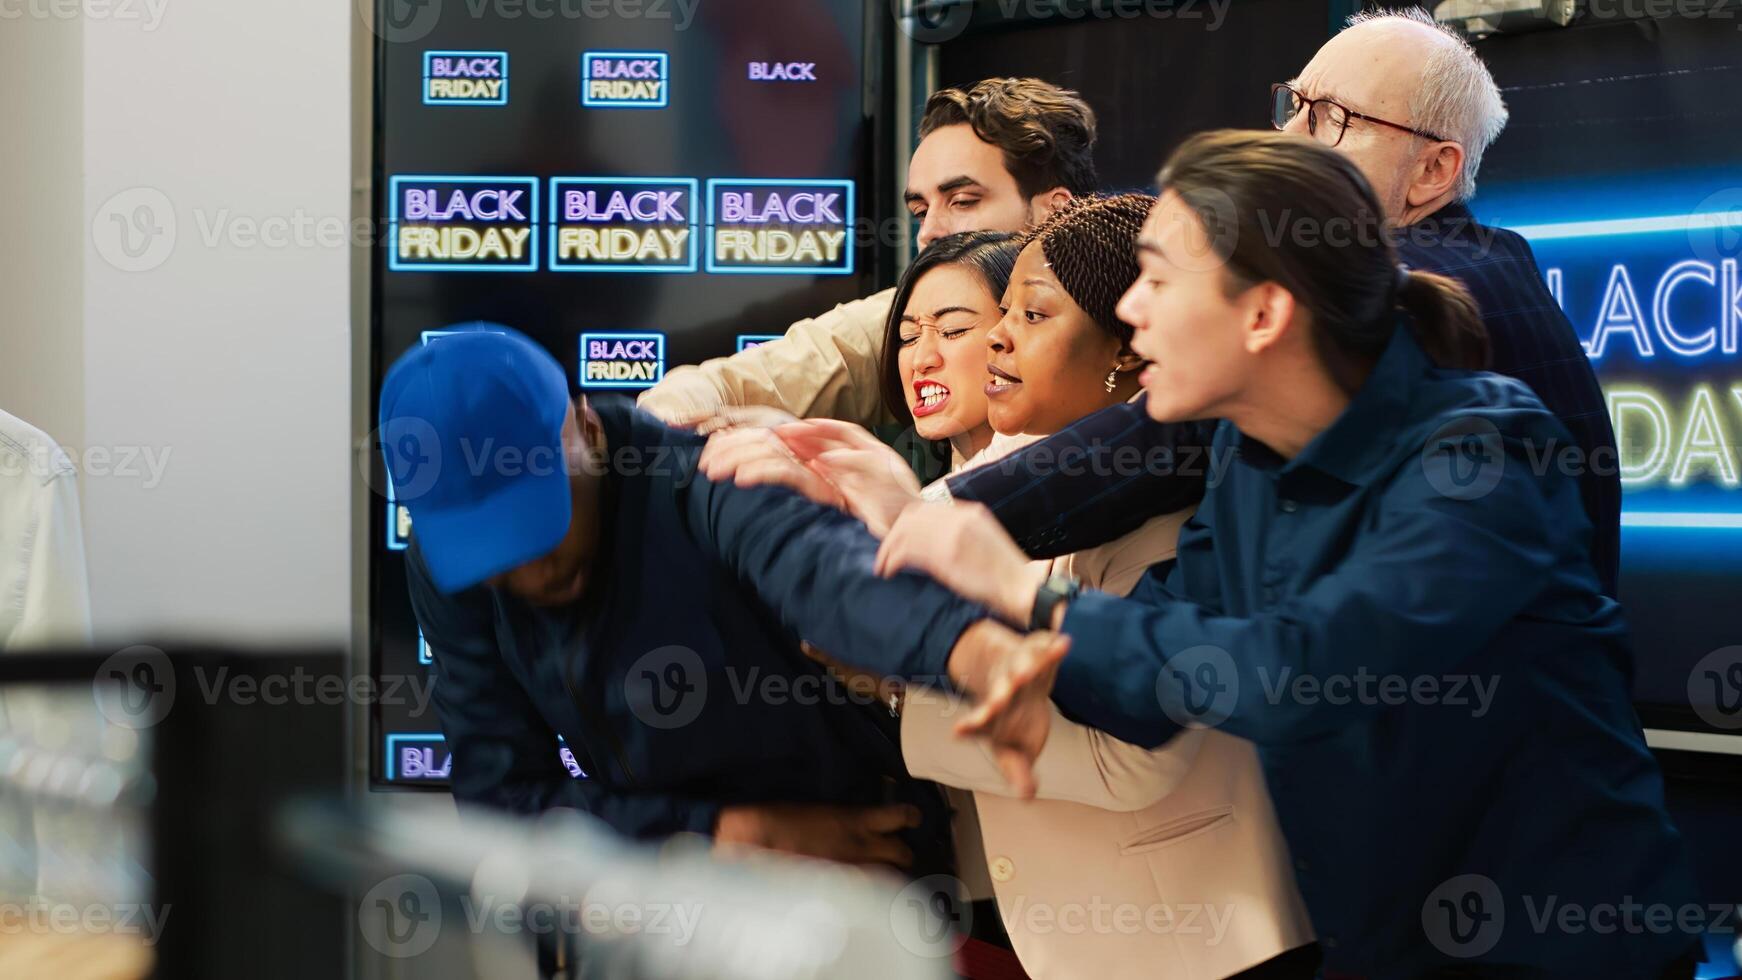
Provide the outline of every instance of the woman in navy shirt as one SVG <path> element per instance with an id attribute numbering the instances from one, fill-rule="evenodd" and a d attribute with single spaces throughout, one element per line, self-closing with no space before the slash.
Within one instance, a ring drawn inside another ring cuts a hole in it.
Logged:
<path id="1" fill-rule="evenodd" d="M 1048 694 L 1072 718 L 1138 744 L 1159 745 L 1184 727 L 1213 726 L 1255 742 L 1324 952 L 1327 975 L 1688 977 L 1701 924 L 1682 843 L 1664 811 L 1662 781 L 1629 703 L 1630 645 L 1620 606 L 1603 596 L 1588 556 L 1590 531 L 1574 475 L 1532 464 L 1570 437 L 1524 384 L 1471 369 L 1486 357 L 1486 338 L 1471 298 L 1450 279 L 1397 267 L 1377 199 L 1356 168 L 1332 150 L 1287 134 L 1226 131 L 1188 140 L 1158 176 L 1162 195 L 1138 242 L 1143 273 L 1118 310 L 1136 329 L 1133 348 L 1153 363 L 1143 377 L 1149 415 L 1160 421 L 1220 418 L 1207 499 L 1181 536 L 1176 566 L 1155 568 L 1129 599 L 1082 591 L 1069 581 L 1038 582 L 1018 548 L 981 505 L 915 505 L 902 514 L 881 547 L 880 570 L 921 569 L 1008 619 L 1064 633 L 1069 653 L 984 656 L 960 647 L 950 662 L 951 679 L 986 696 L 962 728 L 989 737 L 1017 779 L 1045 740 Z"/>

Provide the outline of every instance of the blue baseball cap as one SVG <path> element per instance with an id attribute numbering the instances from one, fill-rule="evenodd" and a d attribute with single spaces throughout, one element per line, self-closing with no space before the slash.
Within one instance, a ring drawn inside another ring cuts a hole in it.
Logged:
<path id="1" fill-rule="evenodd" d="M 395 500 L 410 510 L 414 535 L 435 586 L 444 593 L 457 592 L 551 552 L 567 533 L 571 518 L 570 486 L 560 432 L 571 403 L 562 366 L 541 346 L 517 332 L 495 324 L 475 323 L 435 337 L 401 357 L 390 369 L 381 388 L 378 432 Z"/>

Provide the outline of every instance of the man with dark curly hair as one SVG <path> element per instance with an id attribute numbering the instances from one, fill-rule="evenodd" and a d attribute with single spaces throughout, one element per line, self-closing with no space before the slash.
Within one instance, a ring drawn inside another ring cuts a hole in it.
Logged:
<path id="1" fill-rule="evenodd" d="M 918 223 L 917 244 L 921 249 L 934 240 L 961 231 L 1017 232 L 1033 226 L 1065 202 L 1095 190 L 1096 177 L 1092 154 L 1096 133 L 1095 113 L 1076 93 L 1035 78 L 991 78 L 967 88 L 943 89 L 929 97 L 919 129 L 921 139 L 910 162 L 904 198 L 909 213 Z M 883 329 L 895 291 L 887 289 L 791 325 L 780 339 L 722 358 L 671 370 L 662 382 L 639 397 L 639 406 L 671 424 L 691 424 L 716 414 L 722 407 L 767 406 L 801 417 L 831 417 L 873 426 L 892 421 L 881 402 L 879 382 Z"/>

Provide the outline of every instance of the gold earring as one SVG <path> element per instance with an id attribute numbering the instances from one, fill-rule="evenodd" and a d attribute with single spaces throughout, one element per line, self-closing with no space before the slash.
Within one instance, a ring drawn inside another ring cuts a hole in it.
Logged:
<path id="1" fill-rule="evenodd" d="M 1115 389 L 1117 385 L 1117 369 L 1110 370 L 1105 382 L 1105 388 L 1108 393 L 1112 393 Z"/>

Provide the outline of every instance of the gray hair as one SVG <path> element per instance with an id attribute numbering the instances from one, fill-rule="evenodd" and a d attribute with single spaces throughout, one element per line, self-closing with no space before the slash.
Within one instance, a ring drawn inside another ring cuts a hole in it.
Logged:
<path id="1" fill-rule="evenodd" d="M 1438 44 L 1423 66 L 1421 85 L 1409 103 L 1413 127 L 1460 143 L 1465 151 L 1464 167 L 1456 188 L 1456 199 L 1463 202 L 1475 196 L 1477 175 L 1486 151 L 1506 127 L 1510 115 L 1494 78 L 1476 51 L 1462 35 L 1442 24 L 1421 7 L 1367 10 L 1348 18 L 1348 27 L 1375 22 L 1413 22 L 1434 28 L 1448 43 Z"/>

